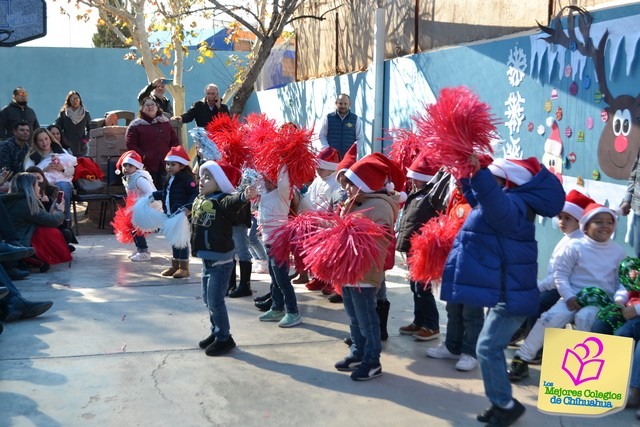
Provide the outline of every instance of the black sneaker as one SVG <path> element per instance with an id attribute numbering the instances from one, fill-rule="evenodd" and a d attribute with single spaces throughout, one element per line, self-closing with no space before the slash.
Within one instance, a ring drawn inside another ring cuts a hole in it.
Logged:
<path id="1" fill-rule="evenodd" d="M 269 299 L 268 300 L 256 302 L 254 304 L 256 308 L 258 308 L 259 311 L 264 312 L 268 311 L 271 307 L 272 305 L 272 301 L 273 300 Z"/>
<path id="2" fill-rule="evenodd" d="M 347 337 L 343 339 L 343 341 L 346 345 L 351 346 L 353 343 L 353 341 L 351 337 Z"/>
<path id="3" fill-rule="evenodd" d="M 367 363 L 361 363 L 359 367 L 351 374 L 351 379 L 355 381 L 366 381 L 378 377 L 382 375 L 382 369 L 380 364 L 374 365 Z"/>
<path id="4" fill-rule="evenodd" d="M 228 340 L 222 342 L 217 340 L 208 346 L 205 350 L 206 356 L 220 356 L 227 353 L 237 346 L 232 337 L 230 336 Z"/>
<path id="5" fill-rule="evenodd" d="M 520 358 L 519 356 L 515 356 L 512 361 L 511 366 L 508 370 L 508 376 L 511 381 L 518 381 L 529 376 L 528 363 Z"/>
<path id="6" fill-rule="evenodd" d="M 350 356 L 334 364 L 335 368 L 339 371 L 355 371 L 362 363 L 361 359 Z"/>
<path id="7" fill-rule="evenodd" d="M 491 405 L 491 406 L 476 416 L 477 421 L 481 422 L 486 423 L 490 421 L 493 415 L 494 411 L 495 411 L 499 408 L 494 405 Z"/>
<path id="8" fill-rule="evenodd" d="M 267 293 L 267 294 L 260 296 L 254 298 L 254 302 L 263 302 L 271 299 L 271 292 Z"/>
<path id="9" fill-rule="evenodd" d="M 495 406 L 492 412 L 491 418 L 488 422 L 487 426 L 494 427 L 506 427 L 511 425 L 519 418 L 523 415 L 525 411 L 525 407 L 519 402 L 515 399 L 513 399 L 514 403 L 513 407 L 509 409 L 505 409 L 496 407 Z"/>
<path id="10" fill-rule="evenodd" d="M 208 337 L 204 339 L 199 342 L 199 346 L 201 349 L 205 349 L 215 341 L 215 336 L 213 333 L 208 336 Z"/>

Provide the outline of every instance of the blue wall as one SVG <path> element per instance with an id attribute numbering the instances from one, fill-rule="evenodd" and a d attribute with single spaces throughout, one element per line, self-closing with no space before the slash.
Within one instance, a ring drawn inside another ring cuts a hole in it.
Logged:
<path id="1" fill-rule="evenodd" d="M 148 82 L 143 68 L 134 62 L 122 59 L 129 49 L 105 49 L 99 48 L 87 49 L 65 48 L 14 47 L 12 48 L 0 48 L 0 61 L 3 65 L 2 76 L 0 80 L 0 104 L 5 105 L 11 101 L 12 91 L 17 86 L 24 86 L 29 94 L 29 105 L 35 110 L 41 124 L 48 124 L 54 122 L 69 90 L 77 90 L 81 95 L 85 106 L 90 112 L 93 118 L 101 118 L 106 111 L 121 109 L 138 112 L 137 95 Z M 223 94 L 233 80 L 233 70 L 225 64 L 230 54 L 239 54 L 235 52 L 218 52 L 204 64 L 195 64 L 195 55 L 187 56 L 185 63 L 184 83 L 187 108 L 196 100 L 204 96 L 204 86 L 209 83 L 216 83 Z M 164 68 L 165 76 L 170 77 L 170 68 Z"/>

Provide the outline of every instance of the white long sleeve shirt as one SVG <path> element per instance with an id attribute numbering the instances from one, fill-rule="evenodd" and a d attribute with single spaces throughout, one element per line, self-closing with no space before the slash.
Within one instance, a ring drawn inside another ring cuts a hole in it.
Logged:
<path id="1" fill-rule="evenodd" d="M 549 260 L 547 271 L 547 276 L 538 282 L 538 287 L 541 292 L 554 289 L 555 288 L 555 284 L 553 276 L 556 261 L 559 255 L 563 253 L 568 244 L 571 240 L 583 237 L 584 233 L 579 228 L 567 234 L 565 234 L 555 247 Z"/>
<path id="2" fill-rule="evenodd" d="M 261 193 L 258 208 L 258 215 L 257 220 L 262 229 L 262 236 L 264 244 L 269 244 L 272 232 L 287 222 L 290 209 L 291 199 L 289 176 L 285 167 L 283 167 L 278 176 L 277 188 L 271 191 Z"/>
<path id="3" fill-rule="evenodd" d="M 311 206 L 314 211 L 329 211 L 331 206 L 331 198 L 334 192 L 338 190 L 340 186 L 336 179 L 336 171 L 323 179 L 317 175 L 304 196 L 309 200 Z"/>
<path id="4" fill-rule="evenodd" d="M 621 287 L 618 277 L 618 267 L 620 263 L 626 256 L 625 250 L 619 245 L 609 240 L 605 242 L 598 242 L 585 235 L 579 239 L 572 239 L 567 245 L 564 251 L 557 258 L 555 263 L 554 280 L 560 294 L 563 299 L 567 300 L 575 296 L 582 289 L 588 287 L 597 287 L 602 289 L 613 299 L 615 294 Z"/>

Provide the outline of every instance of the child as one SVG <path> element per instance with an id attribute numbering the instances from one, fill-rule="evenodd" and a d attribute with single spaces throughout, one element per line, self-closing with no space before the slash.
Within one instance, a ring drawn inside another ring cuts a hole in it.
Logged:
<path id="1" fill-rule="evenodd" d="M 316 170 L 316 176 L 305 195 L 314 211 L 330 211 L 331 196 L 340 186 L 336 179 L 336 172 L 340 159 L 339 152 L 330 146 L 318 152 L 317 156 L 318 166 Z M 312 291 L 321 290 L 326 287 L 327 289 L 332 285 L 316 278 L 314 278 L 306 284 L 307 289 Z"/>
<path id="2" fill-rule="evenodd" d="M 455 369 L 459 371 L 473 371 L 478 365 L 476 351 L 477 341 L 484 324 L 484 307 L 471 303 L 464 304 L 447 301 L 446 305 L 447 321 L 445 340 L 436 347 L 429 348 L 426 353 L 427 357 L 442 359 L 456 359 Z M 464 221 L 472 209 L 462 192 L 459 180 L 452 190 L 446 212 L 447 217 Z"/>
<path id="3" fill-rule="evenodd" d="M 536 214 L 552 217 L 560 213 L 566 196 L 559 180 L 532 157 L 525 159 L 497 159 L 486 168 L 480 168 L 480 161 L 475 159 L 476 172 L 468 179 L 461 180 L 465 198 L 472 208 L 456 237 L 445 265 L 442 281 L 441 298 L 449 302 L 491 308 L 478 338 L 476 352 L 486 394 L 491 402 L 491 407 L 477 416 L 477 420 L 492 425 L 509 426 L 524 413 L 525 408 L 512 397 L 511 386 L 507 373 L 504 351 L 511 337 L 528 315 L 534 314 L 538 308 L 537 269 L 537 246 L 534 221 Z"/>
<path id="4" fill-rule="evenodd" d="M 364 381 L 379 377 L 382 373 L 380 361 L 381 345 L 380 322 L 376 309 L 377 305 L 377 292 L 384 279 L 384 271 L 382 267 L 391 240 L 380 241 L 380 257 L 370 270 L 366 272 L 362 282 L 344 285 L 341 289 L 345 310 L 350 320 L 350 329 L 352 342 L 350 355 L 335 364 L 337 371 L 352 371 L 351 378 L 356 381 Z M 365 157 L 351 166 L 344 174 L 347 181 L 346 190 L 349 197 L 346 202 L 345 213 L 358 212 L 378 224 L 392 229 L 398 215 L 400 194 L 387 187 L 390 183 L 404 183 L 404 174 L 398 165 L 380 153 L 375 153 Z"/>
<path id="5" fill-rule="evenodd" d="M 125 189 L 128 197 L 132 197 L 138 199 L 150 196 L 156 189 L 149 173 L 145 170 L 140 155 L 134 151 L 127 151 L 121 155 L 116 165 L 116 173 L 119 174 L 122 170 Z M 136 249 L 128 258 L 133 262 L 145 262 L 151 259 L 146 239 L 143 235 L 139 235 L 134 232 L 133 238 Z"/>
<path id="6" fill-rule="evenodd" d="M 438 174 L 438 168 L 431 166 L 425 155 L 418 155 L 407 170 L 407 177 L 411 183 L 412 189 L 403 208 L 403 213 L 398 225 L 396 250 L 406 253 L 410 251 L 410 239 L 413 234 L 418 232 L 424 223 L 446 209 L 446 199 L 450 175 Z M 432 283 L 426 284 L 410 280 L 409 284 L 413 295 L 414 309 L 414 318 L 411 324 L 399 328 L 400 334 L 413 336 L 416 340 L 423 341 L 433 340 L 440 336 L 438 310 L 432 291 Z"/>
<path id="7" fill-rule="evenodd" d="M 575 325 L 578 330 L 590 331 L 600 307 L 592 306 L 582 307 L 577 300 L 577 294 L 584 288 L 595 287 L 603 289 L 613 301 L 615 293 L 621 288 L 616 269 L 625 256 L 625 249 L 610 240 L 617 223 L 615 211 L 595 203 L 591 203 L 586 207 L 579 226 L 585 235 L 581 238 L 572 240 L 555 262 L 554 281 L 561 297 L 556 304 L 540 316 L 527 338 L 516 353 L 509 371 L 510 380 L 516 381 L 528 376 L 528 364 L 534 357 L 543 344 L 545 327 L 563 328 L 575 319 Z"/>
<path id="8" fill-rule="evenodd" d="M 246 187 L 244 192 L 231 194 L 240 181 L 241 175 L 239 170 L 222 161 L 207 161 L 200 166 L 199 194 L 193 203 L 191 245 L 192 255 L 201 258 L 203 262 L 202 273 L 202 296 L 209 311 L 211 326 L 211 334 L 199 343 L 199 347 L 204 349 L 207 356 L 220 356 L 232 350 L 236 345 L 230 333 L 230 325 L 224 298 L 226 294 L 233 264 L 234 246 L 232 235 L 232 215 L 255 195 L 253 187 Z"/>
<path id="9" fill-rule="evenodd" d="M 289 276 L 289 268 L 287 264 L 279 265 L 270 253 L 271 245 L 270 238 L 273 232 L 287 221 L 292 197 L 287 169 L 284 165 L 279 172 L 277 183 L 273 183 L 265 179 L 264 190 L 260 196 L 258 212 L 258 222 L 262 229 L 263 238 L 269 261 L 269 271 L 271 278 L 271 307 L 267 312 L 259 316 L 259 320 L 265 322 L 278 322 L 278 327 L 289 328 L 301 324 L 302 320 L 298 310 L 296 295 Z"/>
<path id="10" fill-rule="evenodd" d="M 154 199 L 162 201 L 163 209 L 167 215 L 172 215 L 177 213 L 182 209 L 186 210 L 187 216 L 190 212 L 191 206 L 197 194 L 193 173 L 189 165 L 190 159 L 185 149 L 181 146 L 171 147 L 165 158 L 165 168 L 168 178 L 162 191 L 155 191 L 153 194 Z M 161 276 L 169 276 L 175 278 L 185 278 L 189 277 L 189 247 L 181 248 L 172 247 L 172 266 L 161 272 Z"/>

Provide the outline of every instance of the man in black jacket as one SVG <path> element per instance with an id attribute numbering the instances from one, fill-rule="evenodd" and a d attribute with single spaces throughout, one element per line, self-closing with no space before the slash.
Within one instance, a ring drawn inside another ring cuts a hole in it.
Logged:
<path id="1" fill-rule="evenodd" d="M 218 88 L 215 84 L 209 84 L 204 88 L 205 97 L 201 100 L 195 102 L 187 112 L 179 116 L 177 116 L 171 118 L 183 123 L 189 123 L 195 119 L 197 127 L 205 127 L 214 118 L 219 114 L 229 114 L 229 110 L 226 104 L 222 104 Z"/>
<path id="2" fill-rule="evenodd" d="M 28 99 L 28 95 L 25 89 L 21 87 L 19 87 L 13 90 L 13 101 L 0 110 L 0 140 L 6 139 L 13 135 L 14 125 L 18 122 L 26 121 L 29 126 L 31 132 L 40 127 L 35 111 L 31 108 L 27 106 Z"/>

